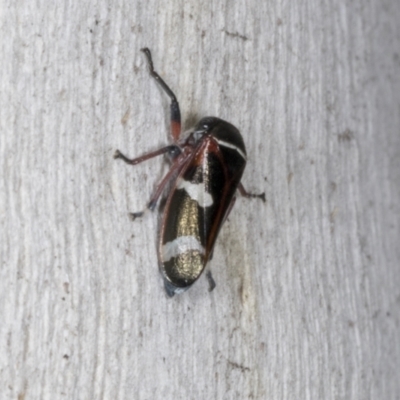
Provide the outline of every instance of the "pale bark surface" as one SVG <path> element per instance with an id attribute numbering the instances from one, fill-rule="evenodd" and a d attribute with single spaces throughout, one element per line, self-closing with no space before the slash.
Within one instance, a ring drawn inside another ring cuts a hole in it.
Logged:
<path id="1" fill-rule="evenodd" d="M 400 24 L 400 4 L 397 0 L 297 1 L 208 1 L 44 2 L 0 0 L 0 195 L 0 399 L 397 399 L 400 395 Z M 155 66 L 179 97 L 186 129 L 200 116 L 215 115 L 230 121 L 243 132 L 249 159 L 243 182 L 248 191 L 266 191 L 267 203 L 239 198 L 219 237 L 211 267 L 218 287 L 209 294 L 204 276 L 186 293 L 169 300 L 163 290 L 156 259 L 157 215 L 149 213 L 141 221 L 131 222 L 126 213 L 142 209 L 165 168 L 161 158 L 132 168 L 111 158 L 117 148 L 133 157 L 166 144 L 168 137 L 168 100 L 148 74 L 141 46 L 152 48 Z"/>

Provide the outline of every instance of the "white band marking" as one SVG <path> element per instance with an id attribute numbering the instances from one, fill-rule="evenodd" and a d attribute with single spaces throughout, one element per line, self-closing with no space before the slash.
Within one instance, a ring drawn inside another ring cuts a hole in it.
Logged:
<path id="1" fill-rule="evenodd" d="M 182 179 L 177 186 L 177 189 L 184 189 L 192 199 L 196 201 L 203 208 L 211 206 L 213 203 L 213 199 L 210 193 L 207 192 L 204 183 L 195 184 L 186 180 Z"/>
<path id="2" fill-rule="evenodd" d="M 236 146 L 235 146 L 228 142 L 222 141 L 224 140 L 217 139 L 215 138 L 216 141 L 222 146 L 224 146 L 235 150 L 241 155 L 244 160 L 247 160 L 246 154 L 239 148 Z"/>
<path id="3" fill-rule="evenodd" d="M 202 254 L 206 253 L 205 252 L 204 248 L 195 236 L 181 236 L 170 242 L 166 243 L 162 246 L 162 262 L 168 262 L 172 258 L 191 250 L 198 251 Z"/>

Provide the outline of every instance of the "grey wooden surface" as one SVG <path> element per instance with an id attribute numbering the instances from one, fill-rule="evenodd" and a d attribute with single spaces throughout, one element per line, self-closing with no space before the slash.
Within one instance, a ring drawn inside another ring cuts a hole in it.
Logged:
<path id="1" fill-rule="evenodd" d="M 0 399 L 400 399 L 400 220 L 400 2 L 392 0 L 305 1 L 209 1 L 41 2 L 0 0 L 0 150 L 1 269 L 0 275 Z M 111 158 L 116 147 L 134 157 L 165 144 L 168 137 L 168 99 L 148 76 L 143 55 L 138 50 L 145 45 L 152 49 L 156 67 L 178 95 L 187 129 L 198 117 L 215 114 L 241 128 L 250 158 L 243 182 L 249 191 L 266 191 L 267 204 L 239 198 L 219 237 L 211 267 L 218 287 L 210 294 L 204 277 L 186 294 L 167 299 L 156 267 L 156 214 L 132 223 L 126 213 L 141 209 L 167 167 L 160 158 L 132 168 Z"/>

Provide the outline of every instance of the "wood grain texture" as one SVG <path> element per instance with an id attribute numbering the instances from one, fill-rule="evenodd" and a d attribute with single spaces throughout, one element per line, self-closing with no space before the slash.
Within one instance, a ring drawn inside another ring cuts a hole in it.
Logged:
<path id="1" fill-rule="evenodd" d="M 388 0 L 306 1 L 138 1 L 41 2 L 1 0 L 0 9 L 2 67 L 0 74 L 0 193 L 1 226 L 0 237 L 0 399 L 395 399 L 400 397 L 400 266 L 400 3 Z M 205 277 L 184 295 L 169 300 L 163 290 L 155 252 L 157 216 L 151 214 L 132 224 L 126 213 L 141 210 L 165 168 L 161 159 L 132 168 L 111 158 L 116 148 L 134 157 L 165 144 L 168 137 L 168 100 L 148 74 L 140 47 L 151 47 L 156 68 L 177 93 L 187 128 L 200 116 L 215 115 L 233 123 L 242 131 L 250 157 L 243 182 L 249 191 L 266 191 L 267 205 L 239 198 L 219 238 L 211 266 L 218 287 L 209 295 Z"/>

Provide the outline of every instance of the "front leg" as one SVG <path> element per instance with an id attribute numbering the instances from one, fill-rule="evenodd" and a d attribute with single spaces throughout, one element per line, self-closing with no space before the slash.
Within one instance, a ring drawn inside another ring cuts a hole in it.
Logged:
<path id="1" fill-rule="evenodd" d="M 154 210 L 159 199 L 165 188 L 180 172 L 184 166 L 187 159 L 190 155 L 186 153 L 184 154 L 178 146 L 174 145 L 170 145 L 148 154 L 134 159 L 129 159 L 118 150 L 117 149 L 114 155 L 114 159 L 121 159 L 128 164 L 134 165 L 162 154 L 168 153 L 169 158 L 174 162 L 166 175 L 158 185 L 153 195 L 147 204 L 146 208 L 141 211 L 128 214 L 132 220 L 142 217 L 147 210 L 153 211 Z"/>

